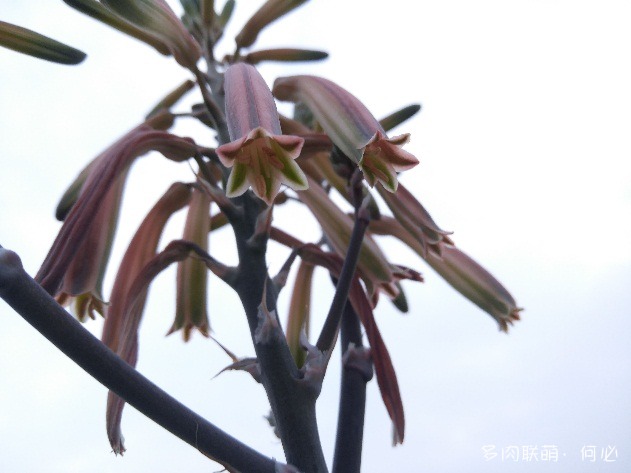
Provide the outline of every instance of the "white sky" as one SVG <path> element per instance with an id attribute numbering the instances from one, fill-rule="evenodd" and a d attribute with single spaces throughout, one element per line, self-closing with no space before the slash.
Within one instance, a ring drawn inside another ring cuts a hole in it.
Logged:
<path id="1" fill-rule="evenodd" d="M 453 291 L 417 257 L 399 245 L 383 244 L 393 260 L 419 268 L 427 279 L 425 285 L 406 284 L 411 313 L 401 317 L 384 299 L 377 310 L 378 323 L 397 369 L 407 420 L 405 444 L 391 449 L 389 421 L 374 381 L 369 386 L 363 469 L 368 472 L 631 472 L 631 418 L 628 394 L 631 389 L 631 290 L 631 165 L 631 68 L 631 6 L 627 1 L 537 0 L 404 2 L 314 0 L 262 34 L 256 47 L 299 46 L 328 50 L 332 58 L 321 64 L 261 68 L 270 85 L 275 76 L 308 73 L 326 76 L 353 92 L 379 117 L 410 103 L 422 103 L 422 113 L 396 131 L 413 133 L 408 148 L 422 163 L 400 179 L 416 194 L 443 228 L 454 231 L 454 241 L 502 280 L 526 311 L 508 336 L 498 332 L 492 319 Z M 159 56 L 148 47 L 75 12 L 61 2 L 0 0 L 2 20 L 21 24 L 86 51 L 89 58 L 79 67 L 58 66 L 0 49 L 0 244 L 19 253 L 29 273 L 35 274 L 59 227 L 52 214 L 58 199 L 81 166 L 138 122 L 163 94 L 188 76 L 173 61 Z M 105 389 L 79 369 L 4 304 L 0 302 L 0 471 L 83 472 L 216 471 L 206 458 L 127 406 L 122 420 L 128 453 L 116 459 L 110 451 L 104 428 Z M 172 322 L 174 272 L 164 273 L 154 284 L 142 329 L 139 370 L 213 423 L 267 455 L 283 459 L 282 448 L 261 417 L 267 412 L 265 393 L 244 374 L 230 373 L 211 379 L 229 360 L 212 342 L 197 336 L 185 346 L 179 336 L 163 337 Z M 190 169 L 151 155 L 138 161 L 130 175 L 114 258 L 115 263 L 143 215 L 174 179 L 190 180 Z M 211 279 L 211 321 L 216 337 L 242 357 L 253 354 L 245 321 L 235 297 L 216 279 Z M 331 459 L 335 431 L 339 366 L 333 362 L 318 405 L 325 455 Z M 240 2 L 221 53 L 232 52 L 232 37 L 258 2 Z M 210 245 L 229 263 L 234 262 L 228 231 L 213 235 Z M 502 450 L 537 448 L 537 459 L 502 460 Z M 211 146 L 213 136 L 199 127 L 177 129 Z M 319 314 L 332 294 L 325 275 L 320 274 Z M 540 453 L 549 445 L 557 447 L 558 462 L 543 461 Z M 600 449 L 615 446 L 616 461 L 605 464 Z M 292 224 L 291 208 L 276 213 L 278 224 Z M 581 448 L 596 446 L 595 463 L 581 458 Z M 494 445 L 498 457 L 485 462 L 482 446 Z M 181 216 L 169 227 L 177 238 Z M 100 333 L 101 321 L 88 324 L 90 331 Z M 281 261 L 270 258 L 270 271 L 278 270 Z"/>

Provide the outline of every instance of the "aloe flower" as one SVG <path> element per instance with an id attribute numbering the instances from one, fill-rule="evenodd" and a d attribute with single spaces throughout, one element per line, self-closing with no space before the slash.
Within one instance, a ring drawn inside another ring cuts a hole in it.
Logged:
<path id="1" fill-rule="evenodd" d="M 298 197 L 309 209 L 319 222 L 330 246 L 337 254 L 343 257 L 346 255 L 351 238 L 353 226 L 353 220 L 336 205 L 319 185 L 309 178 L 309 190 L 298 193 Z M 391 297 L 395 297 L 399 294 L 395 282 L 401 275 L 398 267 L 390 264 L 377 244 L 367 233 L 362 243 L 357 264 L 358 273 L 364 281 L 374 306 L 377 300 L 379 289 L 385 292 Z"/>
<path id="2" fill-rule="evenodd" d="M 241 63 L 230 66 L 225 73 L 225 86 L 226 116 L 231 142 L 220 146 L 216 151 L 223 165 L 232 168 L 226 187 L 226 196 L 231 197 L 242 195 L 251 186 L 255 194 L 270 206 L 284 183 L 295 190 L 303 190 L 308 187 L 306 177 L 294 161 L 299 155 L 305 140 L 296 136 L 282 135 L 279 118 L 274 100 L 263 78 L 253 66 Z"/>
<path id="3" fill-rule="evenodd" d="M 56 298 L 61 305 L 70 305 L 77 318 L 82 321 L 87 317 L 94 318 L 96 312 L 104 315 L 104 298 L 102 294 L 102 285 L 117 227 L 119 212 L 126 180 L 130 168 L 129 164 L 116 176 L 100 202 L 98 208 L 92 216 L 90 224 L 86 227 L 82 242 L 73 249 L 72 259 L 65 273 Z M 56 211 L 57 219 L 65 220 L 68 214 L 84 192 L 90 193 L 92 184 L 102 176 L 103 167 L 110 165 L 113 156 L 110 152 L 117 147 L 111 147 L 89 163 L 80 173 L 61 198 Z M 161 121 L 161 117 L 156 117 L 156 123 Z M 144 125 L 148 130 L 150 125 Z"/>
<path id="4" fill-rule="evenodd" d="M 169 334 L 181 329 L 185 341 L 189 341 L 193 327 L 197 328 L 204 336 L 208 336 L 209 326 L 207 311 L 207 281 L 208 269 L 205 263 L 199 259 L 190 257 L 178 263 L 177 274 L 176 315 L 175 320 L 170 330 Z M 194 188 L 185 224 L 183 239 L 195 243 L 204 251 L 208 251 L 208 232 L 210 220 L 210 210 L 211 200 L 209 195 L 202 190 Z"/>
<path id="5" fill-rule="evenodd" d="M 429 253 L 426 261 L 436 271 L 456 290 L 494 318 L 498 324 L 501 331 L 507 332 L 509 325 L 520 319 L 519 313 L 522 309 L 517 306 L 515 300 L 499 281 L 484 268 L 466 254 L 453 245 L 442 243 L 440 256 Z"/>
<path id="6" fill-rule="evenodd" d="M 152 47 L 161 54 L 167 56 L 171 54 L 169 48 L 159 37 L 145 29 L 139 27 L 131 23 L 103 4 L 96 0 L 62 0 L 67 4 L 78 11 L 91 17 L 117 30 L 143 42 Z"/>
<path id="7" fill-rule="evenodd" d="M 82 321 L 87 317 L 94 318 L 94 310 L 104 315 L 103 304 L 102 285 L 117 227 L 120 205 L 128 170 L 127 168 L 116 180 L 108 191 L 95 215 L 86 235 L 83 241 L 75 250 L 75 254 L 64 276 L 57 300 L 61 305 L 72 304 L 74 314 Z"/>
<path id="8" fill-rule="evenodd" d="M 401 224 L 419 243 L 424 257 L 429 250 L 439 254 L 441 246 L 438 243 L 444 242 L 449 244 L 453 243 L 448 236 L 451 232 L 445 231 L 439 228 L 425 208 L 421 204 L 403 185 L 400 184 L 395 194 L 378 189 L 379 193 L 386 203 L 392 212 L 394 216 Z"/>
<path id="9" fill-rule="evenodd" d="M 509 325 L 520 319 L 519 313 L 522 309 L 518 307 L 513 297 L 499 281 L 477 262 L 460 250 L 449 240 L 438 242 L 438 251 L 428 251 L 421 241 L 404 227 L 402 223 L 391 217 L 382 216 L 381 220 L 371 221 L 370 228 L 374 233 L 391 235 L 396 237 L 408 246 L 420 256 L 447 282 L 455 289 L 496 320 L 501 331 L 507 332 Z"/>
<path id="10" fill-rule="evenodd" d="M 124 255 L 113 285 L 110 304 L 103 329 L 102 340 L 108 347 L 121 356 L 131 365 L 135 366 L 137 360 L 138 338 L 137 332 L 148 291 L 143 291 L 132 312 L 126 312 L 125 305 L 132 284 L 145 265 L 155 256 L 159 240 L 165 225 L 172 214 L 186 205 L 190 201 L 191 189 L 189 185 L 175 182 L 149 212 L 137 230 Z M 110 392 L 108 396 L 106 415 L 107 434 L 115 454 L 122 454 L 125 450 L 120 425 L 124 402 L 121 398 Z"/>
<path id="11" fill-rule="evenodd" d="M 279 78 L 274 82 L 273 93 L 278 99 L 307 105 L 320 125 L 337 147 L 348 157 L 357 163 L 369 185 L 373 187 L 378 180 L 387 191 L 395 192 L 398 184 L 397 172 L 408 170 L 419 164 L 417 158 L 400 147 L 409 141 L 409 133 L 389 138 L 380 123 L 358 99 L 341 87 L 326 79 L 313 76 L 302 75 Z"/>
<path id="12" fill-rule="evenodd" d="M 100 271 L 99 265 L 90 263 L 91 258 L 100 258 L 98 251 L 106 246 L 87 243 L 91 239 L 102 242 L 110 237 L 108 227 L 100 228 L 110 218 L 103 215 L 98 221 L 94 218 L 103 207 L 109 207 L 111 212 L 117 209 L 117 205 L 111 205 L 109 198 L 109 191 L 114 188 L 136 158 L 152 150 L 157 150 L 170 159 L 176 161 L 186 161 L 198 151 L 193 141 L 187 138 L 183 138 L 152 127 L 161 122 L 161 117 L 156 117 L 135 128 L 113 144 L 99 156 L 84 184 L 80 195 L 68 214 L 54 242 L 35 279 L 51 294 L 58 295 L 65 286 L 65 278 L 70 268 L 75 264 L 90 267 L 91 271 Z M 79 255 L 78 250 L 87 244 L 85 254 Z M 80 277 L 88 279 L 88 275 L 84 272 Z M 89 278 L 94 277 L 94 273 L 90 272 Z"/>
<path id="13" fill-rule="evenodd" d="M 314 266 L 302 260 L 298 269 L 296 276 L 287 319 L 286 338 L 293 357 L 298 367 L 302 367 L 306 360 L 306 354 L 302 347 L 300 338 L 303 333 L 309 338 L 313 274 Z"/>

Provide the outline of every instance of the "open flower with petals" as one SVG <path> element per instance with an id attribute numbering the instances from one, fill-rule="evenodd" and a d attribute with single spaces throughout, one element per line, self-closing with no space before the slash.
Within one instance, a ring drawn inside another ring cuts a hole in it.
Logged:
<path id="1" fill-rule="evenodd" d="M 264 80 L 253 66 L 242 64 L 236 64 L 226 69 L 225 80 L 226 115 L 231 142 L 218 147 L 216 151 L 223 165 L 232 168 L 226 187 L 226 196 L 231 197 L 240 196 L 251 186 L 256 195 L 271 206 L 283 183 L 296 190 L 305 190 L 308 186 L 306 177 L 294 160 L 299 156 L 304 140 L 298 136 L 282 135 L 278 114 L 273 97 Z"/>
<path id="2" fill-rule="evenodd" d="M 409 170 L 418 164 L 418 159 L 400 147 L 409 141 L 409 133 L 389 138 L 380 123 L 356 97 L 338 85 L 321 77 L 302 75 L 279 78 L 274 82 L 273 93 L 278 99 L 307 105 L 320 125 L 338 148 L 348 157 L 358 164 L 370 186 L 374 186 L 378 180 L 387 191 L 395 192 L 398 186 L 397 172 Z"/>

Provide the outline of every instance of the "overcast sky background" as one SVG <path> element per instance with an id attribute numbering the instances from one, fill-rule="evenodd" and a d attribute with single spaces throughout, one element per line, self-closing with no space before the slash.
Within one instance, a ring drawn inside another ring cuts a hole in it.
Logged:
<path id="1" fill-rule="evenodd" d="M 631 223 L 631 86 L 631 5 L 628 1 L 535 0 L 403 2 L 313 0 L 261 34 L 256 47 L 300 46 L 327 50 L 332 56 L 321 64 L 260 67 L 270 85 L 276 76 L 306 73 L 323 75 L 355 93 L 379 118 L 409 103 L 422 103 L 422 113 L 395 131 L 413 134 L 406 148 L 420 158 L 420 166 L 401 177 L 444 229 L 453 230 L 455 243 L 495 274 L 526 310 L 508 335 L 499 332 L 493 320 L 450 288 L 415 255 L 400 245 L 382 242 L 392 259 L 423 271 L 425 284 L 404 284 L 412 310 L 400 316 L 384 298 L 375 314 L 397 370 L 407 419 L 405 444 L 392 449 L 390 424 L 375 382 L 369 384 L 364 457 L 365 472 L 631 472 L 631 349 Z M 0 244 L 19 253 L 29 274 L 35 274 L 60 226 L 53 216 L 57 200 L 84 164 L 141 120 L 163 94 L 189 76 L 172 60 L 58 2 L 0 0 L 0 18 L 33 29 L 86 51 L 88 59 L 77 67 L 58 66 L 0 49 Z M 111 454 L 104 427 L 106 389 L 83 372 L 5 305 L 0 302 L 0 472 L 40 471 L 45 473 L 178 471 L 209 472 L 221 469 L 196 451 L 127 406 L 122 423 L 128 451 L 122 459 Z M 172 323 L 174 270 L 155 280 L 141 330 L 139 371 L 203 416 L 266 455 L 283 458 L 282 448 L 263 418 L 268 409 L 264 390 L 243 373 L 229 373 L 211 378 L 230 361 L 214 343 L 196 334 L 186 346 L 179 335 L 164 336 Z M 113 259 L 116 265 L 141 218 L 174 179 L 191 180 L 190 168 L 150 154 L 135 163 L 128 182 Z M 210 315 L 215 337 L 242 357 L 253 354 L 240 304 L 219 280 L 210 278 Z M 332 362 L 318 406 L 325 455 L 331 459 L 335 434 L 339 362 Z M 260 2 L 240 1 L 220 53 L 233 52 L 233 36 Z M 235 262 L 228 230 L 212 235 L 210 247 L 228 263 Z M 297 222 L 293 206 L 275 212 L 278 225 L 297 224 L 317 238 L 313 221 Z M 177 132 L 212 146 L 212 134 L 199 127 L 178 125 Z M 332 294 L 326 275 L 321 273 L 316 309 L 322 315 Z M 537 452 L 537 458 L 501 459 L 513 447 Z M 269 263 L 272 274 L 280 267 L 279 250 L 273 246 Z M 177 238 L 183 215 L 177 215 L 169 226 L 170 238 Z M 595 447 L 595 461 L 582 457 L 582 447 Z M 496 457 L 486 461 L 482 448 L 493 445 Z M 101 320 L 86 325 L 94 334 L 100 334 Z M 543 451 L 554 452 L 559 461 L 544 461 Z"/>

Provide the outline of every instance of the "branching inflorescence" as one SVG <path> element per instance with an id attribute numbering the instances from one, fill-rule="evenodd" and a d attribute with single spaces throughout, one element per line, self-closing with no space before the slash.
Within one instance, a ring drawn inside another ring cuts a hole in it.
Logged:
<path id="1" fill-rule="evenodd" d="M 315 406 L 334 345 L 342 340 L 343 372 L 334 471 L 360 471 L 366 383 L 375 375 L 393 426 L 395 444 L 403 441 L 405 425 L 402 403 L 394 368 L 373 315 L 382 294 L 405 312 L 407 305 L 400 280 L 423 281 L 414 269 L 391 262 L 373 236 L 389 234 L 412 249 L 452 286 L 495 319 L 503 332 L 519 318 L 519 309 L 511 295 L 492 275 L 459 249 L 412 194 L 399 181 L 399 173 L 411 171 L 419 161 L 403 148 L 411 135 L 388 136 L 387 132 L 416 113 L 420 106 L 408 106 L 379 121 L 355 96 L 327 78 L 305 75 L 278 78 L 270 88 L 254 65 L 264 61 L 311 61 L 326 58 L 326 52 L 287 48 L 245 51 L 254 44 L 260 31 L 306 1 L 267 0 L 235 36 L 236 51 L 218 60 L 216 50 L 235 4 L 229 0 L 217 11 L 213 0 L 181 0 L 184 13 L 179 18 L 164 0 L 64 0 L 69 6 L 149 45 L 190 72 L 191 78 L 165 97 L 144 120 L 92 160 L 70 186 L 59 205 L 56 216 L 64 223 L 33 283 L 21 268 L 18 256 L 0 247 L 0 293 L 16 310 L 77 363 L 110 389 L 107 406 L 107 433 L 115 454 L 125 452 L 120 423 L 126 401 L 190 444 L 195 428 L 195 447 L 231 471 L 328 471 L 318 432 Z M 169 332 L 181 331 L 186 341 L 195 330 L 208 338 L 207 279 L 209 270 L 239 295 L 257 357 L 238 360 L 229 368 L 249 371 L 265 388 L 288 465 L 281 465 L 253 451 L 177 403 L 133 370 L 138 358 L 138 330 L 151 281 L 170 264 L 177 264 L 176 315 Z M 114 238 L 126 177 L 134 160 L 153 150 L 176 163 L 187 162 L 196 167 L 189 183 L 175 182 L 144 218 L 124 255 L 109 296 L 103 293 L 103 280 Z M 24 28 L 0 22 L 0 45 L 46 60 L 67 64 L 80 63 L 84 53 Z M 297 202 L 321 224 L 322 239 L 304 242 L 299 226 L 279 228 L 273 224 L 273 212 L 281 212 L 288 199 Z M 313 338 L 311 303 L 313 272 L 317 266 L 328 272 L 336 289 L 320 333 Z M 209 252 L 208 239 L 214 229 L 231 225 L 239 258 L 237 267 L 227 266 Z M 159 241 L 170 215 L 185 208 L 187 215 L 182 237 L 159 250 Z M 270 277 L 265 253 L 270 239 L 288 248 L 288 258 L 280 274 Z M 278 307 L 278 298 L 293 265 L 298 266 L 284 331 Z M 207 134 L 194 139 L 169 133 L 176 120 L 197 120 L 207 127 Z M 80 321 L 102 315 L 105 320 L 101 341 L 94 339 L 60 306 L 69 306 Z M 171 111 L 181 98 L 197 89 L 200 101 L 186 114 Z M 295 103 L 294 117 L 280 116 L 275 100 Z M 98 350 L 102 354 L 97 360 L 85 361 L 81 350 Z M 345 200 L 354 211 L 344 211 L 340 203 Z M 199 144 L 214 139 L 212 146 Z"/>

